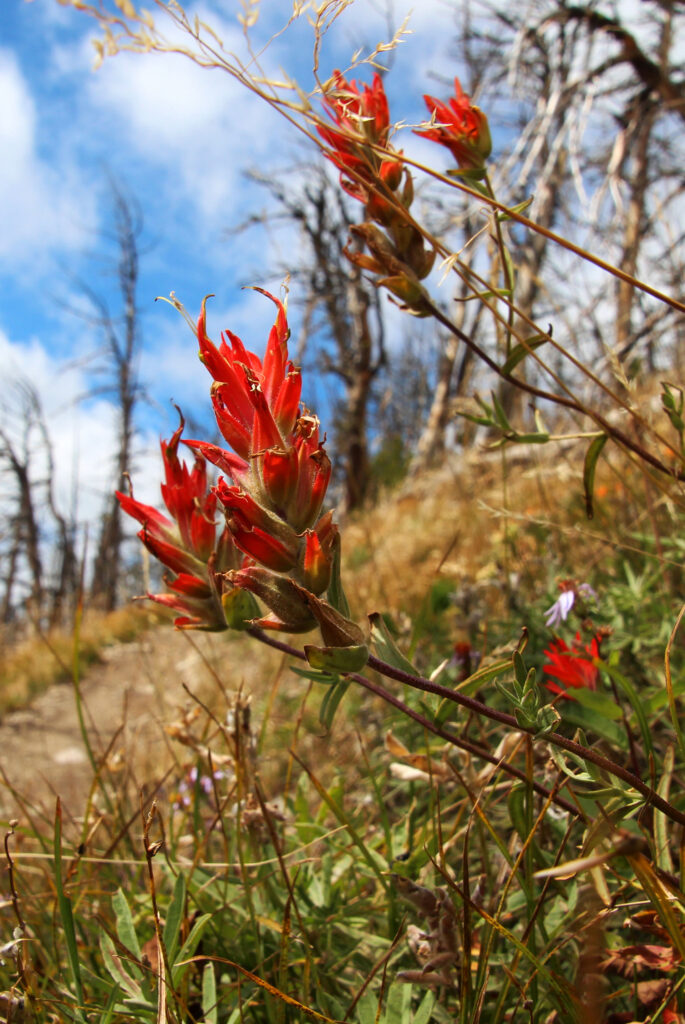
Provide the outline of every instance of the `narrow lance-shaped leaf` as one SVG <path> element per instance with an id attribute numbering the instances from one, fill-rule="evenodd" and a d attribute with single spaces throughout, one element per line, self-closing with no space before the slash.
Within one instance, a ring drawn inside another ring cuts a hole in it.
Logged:
<path id="1" fill-rule="evenodd" d="M 55 886 L 57 893 L 58 908 L 67 948 L 67 955 L 74 984 L 74 989 L 77 1002 L 76 1019 L 85 1023 L 86 1019 L 84 1012 L 84 995 L 71 900 L 66 894 L 63 887 L 62 872 L 62 818 L 61 803 L 58 797 L 56 805 L 54 840 Z"/>
<path id="2" fill-rule="evenodd" d="M 607 434 L 599 434 L 591 443 L 586 454 L 584 466 L 583 478 L 587 518 L 592 519 L 594 514 L 593 501 L 594 482 L 596 466 L 599 456 L 608 438 Z"/>
<path id="3" fill-rule="evenodd" d="M 511 373 L 527 355 L 548 342 L 552 336 L 552 325 L 549 326 L 547 334 L 537 334 L 518 343 L 512 349 L 502 369 L 502 373 L 507 375 Z"/>
<path id="4" fill-rule="evenodd" d="M 417 670 L 400 651 L 395 642 L 385 621 L 380 613 L 375 612 L 368 615 L 371 628 L 371 639 L 379 657 L 388 664 L 411 675 L 418 675 Z"/>

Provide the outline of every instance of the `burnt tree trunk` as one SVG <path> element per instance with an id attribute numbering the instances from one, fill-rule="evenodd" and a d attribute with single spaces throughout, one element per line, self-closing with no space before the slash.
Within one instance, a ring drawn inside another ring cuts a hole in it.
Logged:
<path id="1" fill-rule="evenodd" d="M 112 388 L 118 404 L 118 433 L 114 483 L 103 514 L 102 525 L 94 561 L 91 595 L 107 610 L 112 610 L 117 604 L 119 583 L 121 575 L 121 550 L 124 537 L 121 512 L 114 492 L 125 488 L 126 474 L 130 467 L 134 426 L 134 411 L 139 392 L 136 366 L 140 341 L 136 296 L 139 272 L 138 238 L 142 228 L 140 214 L 118 189 L 114 188 L 116 239 L 119 253 L 117 269 L 122 305 L 121 328 L 117 327 L 102 301 L 89 290 L 90 299 L 102 313 L 101 326 L 105 333 L 108 362 L 114 377 Z"/>

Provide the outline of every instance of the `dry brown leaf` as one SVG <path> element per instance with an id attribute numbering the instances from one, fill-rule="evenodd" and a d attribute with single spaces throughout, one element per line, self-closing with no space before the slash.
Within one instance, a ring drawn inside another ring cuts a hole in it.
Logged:
<path id="1" fill-rule="evenodd" d="M 672 947 L 668 946 L 640 944 L 610 950 L 600 966 L 607 972 L 615 972 L 631 978 L 634 972 L 646 969 L 670 972 L 681 963 L 679 955 Z"/>

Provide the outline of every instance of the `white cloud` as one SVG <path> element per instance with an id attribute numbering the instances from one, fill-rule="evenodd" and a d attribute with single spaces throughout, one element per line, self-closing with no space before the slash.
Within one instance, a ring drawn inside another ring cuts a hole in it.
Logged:
<path id="1" fill-rule="evenodd" d="M 34 267 L 46 260 L 51 250 L 78 247 L 83 242 L 82 230 L 90 215 L 90 204 L 73 168 L 56 166 L 40 157 L 37 150 L 38 119 L 35 101 L 15 56 L 7 50 L 0 49 L 0 151 L 3 155 L 0 165 L 0 266 L 14 269 L 30 260 Z"/>
<path id="2" fill-rule="evenodd" d="M 201 69 L 183 56 L 161 54 L 139 55 L 120 54 L 114 59 L 106 62 L 89 83 L 88 95 L 91 105 L 111 124 L 113 131 L 159 174 L 158 189 L 169 198 L 171 208 L 190 203 L 201 216 L 225 223 L 228 215 L 244 201 L 245 183 L 239 179 L 244 166 L 255 162 L 274 146 L 274 133 L 280 120 L 266 105 L 228 75 L 217 70 Z"/>
<path id="3" fill-rule="evenodd" d="M 117 411 L 113 403 L 102 398 L 82 402 L 90 386 L 82 370 L 73 366 L 66 369 L 58 364 L 43 344 L 35 337 L 26 343 L 13 342 L 0 329 L 0 364 L 3 368 L 0 390 L 0 416 L 4 425 L 18 444 L 23 424 L 12 418 L 12 412 L 21 407 L 20 388 L 22 381 L 29 382 L 38 395 L 52 446 L 56 477 L 55 493 L 59 509 L 67 515 L 77 495 L 77 516 L 80 523 L 96 524 L 102 511 L 105 495 L 113 489 L 112 470 L 115 447 Z M 138 482 L 137 496 L 146 501 L 157 502 L 159 497 L 159 467 L 155 473 L 145 473 Z M 157 446 L 157 438 L 148 434 L 138 437 L 139 461 L 148 466 L 150 450 Z M 35 480 L 42 476 L 45 463 L 36 437 L 35 457 L 32 468 Z"/>

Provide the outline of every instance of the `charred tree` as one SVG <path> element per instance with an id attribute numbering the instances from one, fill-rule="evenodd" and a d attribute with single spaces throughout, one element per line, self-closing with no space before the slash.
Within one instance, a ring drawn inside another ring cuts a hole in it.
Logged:
<path id="1" fill-rule="evenodd" d="M 121 513 L 114 491 L 125 488 L 125 475 L 130 468 L 133 447 L 135 410 L 142 391 L 139 380 L 138 365 L 142 340 L 137 295 L 139 272 L 139 242 L 143 227 L 141 209 L 116 183 L 112 182 L 113 230 L 109 238 L 116 249 L 114 272 L 117 280 L 120 307 L 118 313 L 111 313 L 107 300 L 89 283 L 78 278 L 77 284 L 86 301 L 86 308 L 73 311 L 103 336 L 103 344 L 97 351 L 93 374 L 102 380 L 102 384 L 91 392 L 111 396 L 115 402 L 117 413 L 116 447 L 112 479 L 103 511 L 94 559 L 90 592 L 94 600 L 107 611 L 116 607 L 121 573 L 121 552 L 124 536 Z"/>
<path id="2" fill-rule="evenodd" d="M 349 262 L 345 255 L 350 228 L 355 222 L 345 198 L 338 187 L 330 184 L 328 167 L 321 164 L 307 170 L 307 181 L 298 185 L 296 177 L 285 187 L 280 180 L 252 173 L 250 177 L 266 187 L 276 203 L 274 217 L 299 227 L 305 244 L 305 254 L 295 269 L 290 261 L 287 271 L 303 287 L 305 307 L 308 311 L 308 321 L 324 340 L 315 361 L 322 372 L 335 378 L 343 388 L 335 405 L 335 447 L 343 469 L 344 506 L 349 512 L 363 504 L 370 487 L 369 414 L 374 385 L 386 362 L 384 326 L 379 293 L 364 277 L 360 269 Z"/>

